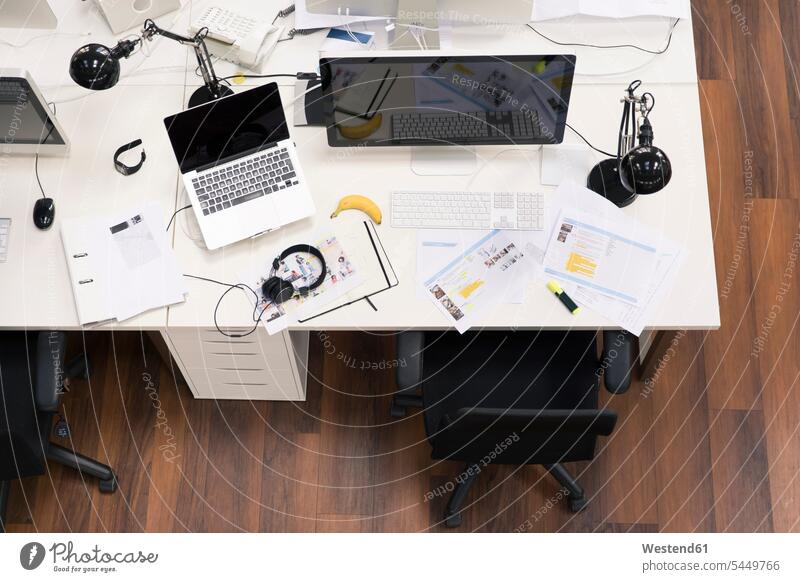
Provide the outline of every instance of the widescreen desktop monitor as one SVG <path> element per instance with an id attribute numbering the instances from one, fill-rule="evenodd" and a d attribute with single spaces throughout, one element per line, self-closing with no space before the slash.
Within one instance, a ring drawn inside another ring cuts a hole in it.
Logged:
<path id="1" fill-rule="evenodd" d="M 335 147 L 364 146 L 556 144 L 562 142 L 575 70 L 575 57 L 571 55 L 524 55 L 478 56 L 436 54 L 419 55 L 385 55 L 325 57 L 320 60 L 323 107 L 329 145 Z"/>

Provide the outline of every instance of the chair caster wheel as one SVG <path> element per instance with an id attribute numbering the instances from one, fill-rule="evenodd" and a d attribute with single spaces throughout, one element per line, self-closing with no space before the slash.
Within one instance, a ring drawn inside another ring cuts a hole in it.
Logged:
<path id="1" fill-rule="evenodd" d="M 456 528 L 462 526 L 462 517 L 460 513 L 453 514 L 445 514 L 445 523 L 446 527 L 451 528 Z"/>
<path id="2" fill-rule="evenodd" d="M 570 509 L 573 513 L 577 513 L 584 509 L 588 505 L 588 501 L 586 500 L 585 496 L 578 498 L 570 498 Z"/>
<path id="3" fill-rule="evenodd" d="M 404 418 L 407 413 L 406 407 L 393 404 L 390 409 L 390 416 L 394 418 Z"/>
<path id="4" fill-rule="evenodd" d="M 107 480 L 99 480 L 99 488 L 101 492 L 106 493 L 113 493 L 117 490 L 118 484 L 117 478 L 116 474 L 112 473 L 112 478 Z"/>

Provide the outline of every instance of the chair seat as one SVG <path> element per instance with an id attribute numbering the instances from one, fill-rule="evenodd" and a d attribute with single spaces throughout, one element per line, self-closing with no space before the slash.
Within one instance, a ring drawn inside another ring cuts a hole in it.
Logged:
<path id="1" fill-rule="evenodd" d="M 426 332 L 422 361 L 423 396 L 426 432 L 429 436 L 436 431 L 444 414 L 463 408 L 524 409 L 596 409 L 598 402 L 598 359 L 596 351 L 596 333 L 592 331 L 482 331 L 463 334 L 449 332 Z"/>

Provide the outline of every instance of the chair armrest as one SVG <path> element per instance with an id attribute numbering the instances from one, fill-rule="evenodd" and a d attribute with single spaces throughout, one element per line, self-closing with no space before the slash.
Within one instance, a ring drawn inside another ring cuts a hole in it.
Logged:
<path id="1" fill-rule="evenodd" d="M 408 331 L 399 333 L 396 339 L 396 351 L 398 363 L 396 370 L 396 379 L 399 391 L 410 390 L 416 389 L 419 385 L 422 379 L 422 351 L 424 347 L 425 333 L 422 331 Z"/>
<path id="2" fill-rule="evenodd" d="M 606 389 L 611 393 L 620 394 L 627 392 L 630 387 L 635 356 L 634 346 L 635 337 L 627 331 L 621 330 L 603 330 L 603 352 L 601 364 L 604 370 L 604 381 Z"/>
<path id="3" fill-rule="evenodd" d="M 58 332 L 40 331 L 36 340 L 36 352 L 30 356 L 35 367 L 35 396 L 37 409 L 44 412 L 57 412 L 64 379 L 63 364 L 66 341 L 64 333 Z"/>

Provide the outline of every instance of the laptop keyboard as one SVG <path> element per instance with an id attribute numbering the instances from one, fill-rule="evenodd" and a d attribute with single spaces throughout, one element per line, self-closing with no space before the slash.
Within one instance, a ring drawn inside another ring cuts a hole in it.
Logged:
<path id="1" fill-rule="evenodd" d="M 216 213 L 263 196 L 298 184 L 299 181 L 286 148 L 279 148 L 260 153 L 257 155 L 221 168 L 210 169 L 197 175 L 192 182 L 204 215 Z"/>

